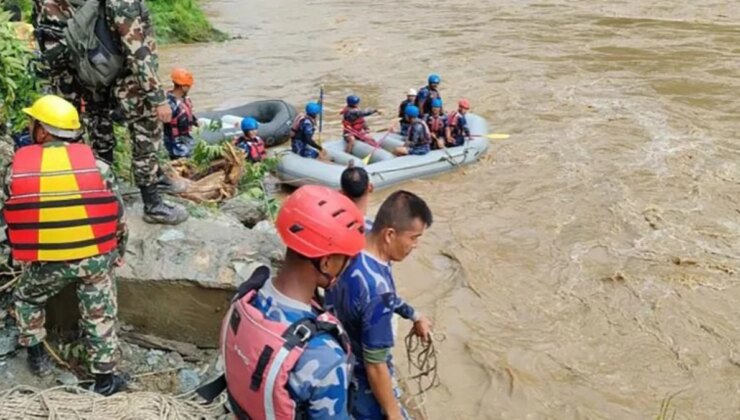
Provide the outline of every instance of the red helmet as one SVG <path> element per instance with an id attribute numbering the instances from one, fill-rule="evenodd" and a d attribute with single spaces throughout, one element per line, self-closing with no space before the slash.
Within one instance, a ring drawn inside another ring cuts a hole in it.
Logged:
<path id="1" fill-rule="evenodd" d="M 458 103 L 459 108 L 462 108 L 468 110 L 470 109 L 470 101 L 464 98 L 462 99 L 460 99 Z"/>
<path id="2" fill-rule="evenodd" d="M 362 213 L 350 199 L 338 192 L 327 187 L 314 185 L 307 185 L 298 189 L 286 199 L 277 217 L 276 224 L 277 229 L 286 246 L 299 254 L 309 258 L 317 258 L 334 254 L 354 256 L 360 252 L 365 245 L 364 222 Z"/>

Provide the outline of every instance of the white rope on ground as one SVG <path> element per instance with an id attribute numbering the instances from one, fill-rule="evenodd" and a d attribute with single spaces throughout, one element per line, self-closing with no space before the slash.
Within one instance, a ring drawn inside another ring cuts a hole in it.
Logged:
<path id="1" fill-rule="evenodd" d="M 0 393 L 0 419 L 81 419 L 89 420 L 122 419 L 137 420 L 160 419 L 196 420 L 217 418 L 225 414 L 223 406 L 225 395 L 210 404 L 202 404 L 191 398 L 183 398 L 152 392 L 128 392 L 115 394 L 109 397 L 105 397 L 91 391 L 76 387 L 60 386 L 43 390 L 27 386 L 17 386 Z"/>

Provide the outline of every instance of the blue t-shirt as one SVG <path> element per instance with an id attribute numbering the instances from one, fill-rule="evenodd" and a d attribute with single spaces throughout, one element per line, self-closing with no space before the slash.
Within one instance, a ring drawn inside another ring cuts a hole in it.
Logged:
<path id="1" fill-rule="evenodd" d="M 394 340 L 391 321 L 394 312 L 407 319 L 414 318 L 414 309 L 398 296 L 390 264 L 382 262 L 364 250 L 353 260 L 335 285 L 326 291 L 325 301 L 327 309 L 334 312 L 342 323 L 350 339 L 353 353 L 356 356 L 354 374 L 361 383 L 367 381 L 362 355 L 364 350 L 375 350 L 393 348 Z M 393 371 L 392 358 L 389 352 L 387 363 L 392 374 Z"/>
<path id="2" fill-rule="evenodd" d="M 293 398 L 298 404 L 308 406 L 308 419 L 344 419 L 349 418 L 347 409 L 348 371 L 350 369 L 348 357 L 337 341 L 328 334 L 323 334 L 311 338 L 289 377 L 287 388 Z M 285 296 L 274 287 L 270 278 L 259 291 L 252 304 L 264 314 L 268 319 L 281 322 L 288 325 L 307 317 L 315 318 L 317 314 L 310 306 Z"/>

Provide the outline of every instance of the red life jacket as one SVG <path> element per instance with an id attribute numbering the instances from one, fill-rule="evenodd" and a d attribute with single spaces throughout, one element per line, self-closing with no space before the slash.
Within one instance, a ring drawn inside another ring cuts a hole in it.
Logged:
<path id="1" fill-rule="evenodd" d="M 231 404 L 238 417 L 254 420 L 270 419 L 285 420 L 298 418 L 301 409 L 291 397 L 286 386 L 290 373 L 303 353 L 309 340 L 317 334 L 331 334 L 350 355 L 349 339 L 337 319 L 326 311 L 314 319 L 305 318 L 290 325 L 267 319 L 264 314 L 250 303 L 269 277 L 269 269 L 263 266 L 256 270 L 252 277 L 240 287 L 222 324 L 220 344 L 224 366 L 226 386 Z"/>
<path id="2" fill-rule="evenodd" d="M 435 135 L 444 137 L 444 131 L 446 127 L 446 123 L 443 115 L 436 116 L 436 117 L 430 114 L 427 119 L 427 124 L 430 132 L 435 134 Z"/>
<path id="3" fill-rule="evenodd" d="M 169 125 L 173 139 L 182 136 L 189 136 L 191 130 L 193 118 L 193 107 L 190 98 L 186 96 L 181 100 L 175 99 L 178 105 L 176 108 Z"/>
<path id="4" fill-rule="evenodd" d="M 344 107 L 340 113 L 343 117 L 342 124 L 345 129 L 349 128 L 350 129 L 349 133 L 354 135 L 356 133 L 365 133 L 367 128 L 366 124 L 365 117 L 361 115 L 354 120 L 350 122 L 347 117 L 348 111 L 357 109 L 356 108 Z"/>
<path id="5" fill-rule="evenodd" d="M 266 156 L 266 152 L 265 143 L 260 137 L 249 139 L 245 136 L 240 136 L 242 137 L 237 138 L 235 142 L 238 147 L 246 152 L 248 160 L 252 162 L 259 162 L 263 160 Z M 244 147 L 240 146 L 243 142 Z"/>
<path id="6" fill-rule="evenodd" d="M 15 154 L 12 165 L 12 177 L 10 183 L 10 197 L 3 210 L 8 229 L 8 234 L 13 260 L 35 262 L 52 261 L 72 261 L 104 254 L 117 248 L 117 227 L 122 211 L 114 193 L 108 189 L 97 167 L 93 152 L 86 144 L 62 144 L 48 146 L 32 145 L 21 148 Z"/>

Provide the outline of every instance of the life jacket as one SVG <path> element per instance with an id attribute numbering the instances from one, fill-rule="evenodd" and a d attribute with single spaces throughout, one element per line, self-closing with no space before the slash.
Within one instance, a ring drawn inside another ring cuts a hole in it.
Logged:
<path id="1" fill-rule="evenodd" d="M 430 114 L 432 109 L 431 102 L 435 99 L 441 99 L 441 96 L 438 90 L 434 90 L 428 87 L 429 86 L 425 86 L 419 89 L 417 97 L 418 106 L 422 114 Z M 423 101 L 419 101 L 419 98 L 424 98 Z"/>
<path id="2" fill-rule="evenodd" d="M 172 102 L 176 105 L 173 113 L 171 122 L 169 124 L 165 124 L 165 134 L 174 139 L 181 136 L 189 136 L 190 134 L 193 120 L 193 108 L 192 103 L 189 97 L 183 97 L 181 101 L 169 92 L 168 93 L 168 100 Z"/>
<path id="3" fill-rule="evenodd" d="M 235 144 L 241 149 L 245 151 L 247 155 L 247 159 L 252 162 L 259 162 L 263 160 L 266 156 L 266 152 L 265 145 L 264 141 L 259 137 L 252 139 L 247 139 L 246 136 L 242 136 L 236 139 Z"/>
<path id="4" fill-rule="evenodd" d="M 251 304 L 260 289 L 269 277 L 269 269 L 263 265 L 255 271 L 248 281 L 241 285 L 222 323 L 220 345 L 224 366 L 225 383 L 230 402 L 238 418 L 254 420 L 271 419 L 280 420 L 297 419 L 305 417 L 305 407 L 299 407 L 291 397 L 287 388 L 289 375 L 303 353 L 309 340 L 319 334 L 330 334 L 349 355 L 351 351 L 348 337 L 337 319 L 327 312 L 321 312 L 316 319 L 305 318 L 289 325 L 267 319 L 263 313 Z M 212 398 L 220 386 L 218 378 L 214 383 L 205 386 L 197 392 L 208 399 Z M 203 390 L 211 387 L 208 391 L 204 395 Z"/>
<path id="5" fill-rule="evenodd" d="M 364 134 L 366 130 L 366 122 L 365 117 L 360 113 L 358 117 L 351 121 L 348 119 L 349 111 L 356 110 L 360 110 L 355 108 L 345 107 L 340 113 L 343 117 L 342 124 L 345 129 L 349 128 L 351 130 L 349 134 L 360 133 Z"/>
<path id="6" fill-rule="evenodd" d="M 451 127 L 451 133 L 453 137 L 459 137 L 469 134 L 465 132 L 467 128 L 466 126 L 460 126 L 460 120 L 465 117 L 458 111 L 452 111 L 448 116 L 448 126 Z"/>
<path id="7" fill-rule="evenodd" d="M 435 135 L 444 137 L 444 133 L 446 126 L 445 115 L 432 116 L 431 114 L 427 116 L 427 125 L 431 133 L 434 133 Z"/>
<path id="8" fill-rule="evenodd" d="M 86 144 L 63 144 L 59 146 L 32 145 L 21 148 L 16 153 L 12 163 L 12 177 L 10 183 L 10 197 L 3 208 L 13 260 L 32 262 L 77 260 L 104 254 L 113 251 L 117 246 L 116 232 L 122 210 L 113 192 L 108 189 L 96 165 L 96 160 L 91 149 Z"/>
<path id="9" fill-rule="evenodd" d="M 427 125 L 422 119 L 416 118 L 409 123 L 406 136 L 406 141 L 411 144 L 412 147 L 416 147 L 425 145 L 431 143 L 431 137 L 429 129 Z M 421 140 L 418 139 L 412 140 L 411 136 L 415 134 L 415 126 L 420 124 L 423 128 L 423 136 Z"/>

